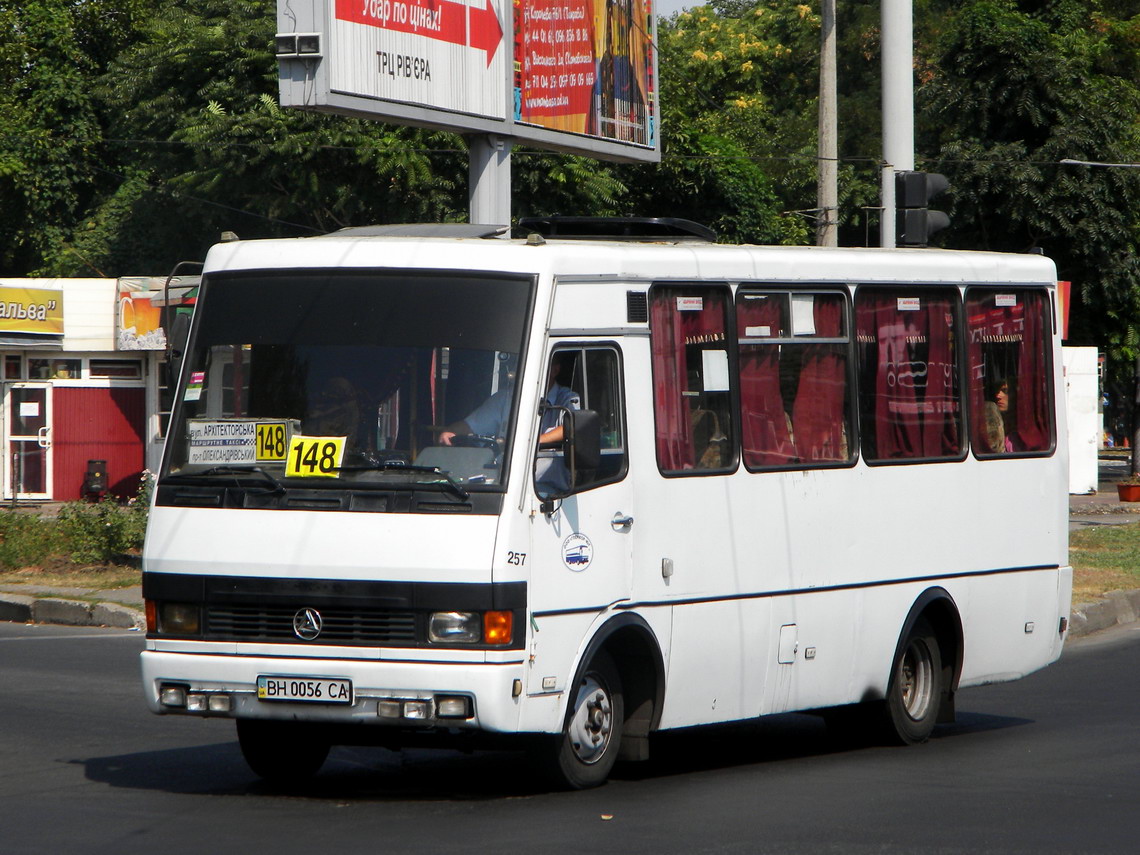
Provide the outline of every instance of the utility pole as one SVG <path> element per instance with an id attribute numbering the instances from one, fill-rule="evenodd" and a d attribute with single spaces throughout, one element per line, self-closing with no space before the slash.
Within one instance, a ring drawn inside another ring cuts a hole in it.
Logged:
<path id="1" fill-rule="evenodd" d="M 836 0 L 821 0 L 821 37 L 818 132 L 818 169 L 817 202 L 818 214 L 816 240 L 818 246 L 838 246 L 838 202 L 837 179 L 838 170 L 837 131 L 836 35 L 835 30 Z"/>
<path id="2" fill-rule="evenodd" d="M 882 213 L 880 232 L 880 247 L 892 248 L 896 245 L 895 232 L 896 209 L 895 196 L 895 172 L 914 170 L 913 68 L 913 29 L 911 0 L 882 0 L 881 13 L 882 114 L 883 158 L 881 193 Z"/>

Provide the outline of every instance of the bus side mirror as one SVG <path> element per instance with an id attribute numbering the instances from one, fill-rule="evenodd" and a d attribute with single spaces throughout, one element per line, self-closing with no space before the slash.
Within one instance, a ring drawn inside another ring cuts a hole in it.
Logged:
<path id="1" fill-rule="evenodd" d="M 601 461 L 601 418 L 596 411 L 560 408 L 562 412 L 563 439 L 557 446 L 544 448 L 541 444 L 535 460 L 535 490 L 543 501 L 543 513 L 551 513 L 554 508 L 554 500 L 566 497 L 580 490 L 594 480 L 596 471 Z"/>
<path id="2" fill-rule="evenodd" d="M 567 429 L 565 446 L 571 475 L 571 489 L 576 490 L 588 479 L 592 478 L 601 461 L 601 418 L 595 410 L 570 410 L 565 424 Z"/>

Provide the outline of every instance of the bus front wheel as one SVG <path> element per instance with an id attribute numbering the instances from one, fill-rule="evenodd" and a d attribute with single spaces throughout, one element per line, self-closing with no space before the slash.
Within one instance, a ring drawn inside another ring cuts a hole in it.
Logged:
<path id="1" fill-rule="evenodd" d="M 909 632 L 894 661 L 885 704 L 886 721 L 889 737 L 904 744 L 913 744 L 927 741 L 937 720 L 943 689 L 943 673 L 940 647 L 933 628 L 927 619 L 920 618 Z"/>
<path id="2" fill-rule="evenodd" d="M 295 723 L 247 719 L 238 719 L 236 723 L 240 749 L 247 764 L 255 774 L 274 785 L 293 786 L 306 782 L 315 775 L 326 760 L 330 750 L 330 743 L 305 731 Z"/>
<path id="3" fill-rule="evenodd" d="M 583 789 L 601 785 L 606 781 L 617 757 L 621 740 L 624 716 L 624 705 L 620 675 L 611 658 L 603 652 L 596 655 L 579 678 L 570 698 L 570 706 L 562 732 L 553 746 L 553 769 L 555 783 L 575 789 Z"/>

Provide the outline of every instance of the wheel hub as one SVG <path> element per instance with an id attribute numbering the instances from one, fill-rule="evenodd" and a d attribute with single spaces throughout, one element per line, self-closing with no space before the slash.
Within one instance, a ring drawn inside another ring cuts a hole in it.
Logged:
<path id="1" fill-rule="evenodd" d="M 933 669 L 931 653 L 923 642 L 917 641 L 908 648 L 901 664 L 900 674 L 902 702 L 907 714 L 913 721 L 919 721 L 927 715 L 932 701 Z"/>
<path id="2" fill-rule="evenodd" d="M 576 699 L 577 704 L 569 729 L 570 742 L 577 757 L 582 763 L 591 764 L 600 760 L 608 745 L 612 727 L 612 704 L 606 688 L 592 675 L 588 675 L 583 682 Z"/>

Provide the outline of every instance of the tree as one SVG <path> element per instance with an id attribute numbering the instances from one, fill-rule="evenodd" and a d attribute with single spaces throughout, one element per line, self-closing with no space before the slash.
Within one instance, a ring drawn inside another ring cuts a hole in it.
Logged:
<path id="1" fill-rule="evenodd" d="M 819 20 L 807 5 L 782 2 L 751 4 L 729 2 L 696 8 L 659 23 L 663 159 L 659 167 L 628 167 L 619 173 L 630 189 L 630 207 L 644 214 L 680 216 L 706 222 L 729 241 L 801 243 L 808 239 L 808 222 L 793 211 L 813 206 L 814 191 L 815 77 L 812 72 L 813 54 L 804 54 L 804 45 L 818 43 Z M 802 94 L 810 79 L 811 96 Z"/>
<path id="2" fill-rule="evenodd" d="M 91 82 L 126 38 L 132 21 L 144 4 L 135 0 L 0 0 L 0 31 L 7 34 L 0 44 L 0 73 L 7 84 L 0 92 L 0 235 L 0 273 L 18 276 L 35 267 L 43 254 L 58 244 L 96 191 L 102 177 L 99 172 L 98 143 L 102 135 L 98 111 L 91 93 Z"/>
<path id="3" fill-rule="evenodd" d="M 1067 1 L 1019 4 L 1013 0 L 976 0 L 963 6 L 949 21 L 927 82 L 919 91 L 922 137 L 919 151 L 938 152 L 926 164 L 949 176 L 952 192 L 952 226 L 943 234 L 945 244 L 963 248 L 1023 252 L 1039 247 L 1056 260 L 1060 278 L 1073 281 L 1076 294 L 1070 340 L 1107 347 L 1115 374 L 1129 373 L 1140 342 L 1140 269 L 1136 257 L 1140 226 L 1140 170 L 1105 170 L 1060 165 L 1062 158 L 1133 163 L 1140 159 L 1140 83 L 1135 76 L 1136 49 L 1122 50 L 1122 42 L 1135 38 L 1137 22 L 1112 21 L 1095 5 Z"/>
<path id="4" fill-rule="evenodd" d="M 0 252 L 12 258 L 10 272 L 75 275 L 165 272 L 180 260 L 200 259 L 223 229 L 254 237 L 323 233 L 348 225 L 467 219 L 467 143 L 459 135 L 278 108 L 273 40 L 276 0 L 130 0 L 111 16 L 112 0 L 38 0 L 16 13 L 0 5 L 0 12 L 26 29 L 32 6 L 42 6 L 67 19 L 69 27 L 49 22 L 35 28 L 45 39 L 53 33 L 71 33 L 73 41 L 59 50 L 60 57 L 89 69 L 82 82 L 60 71 L 51 91 L 81 99 L 89 132 L 70 135 L 83 157 L 72 150 L 57 160 L 73 169 L 54 185 L 58 200 L 34 218 L 8 205 L 12 220 L 25 224 L 23 251 L 17 258 L 0 237 Z M 569 155 L 526 154 L 516 159 L 515 180 L 522 189 L 573 213 L 613 205 L 625 189 L 609 169 Z M 0 174 L 44 175 L 23 152 L 16 162 L 0 147 Z M 47 67 L 32 46 L 5 67 Z M 115 21 L 112 50 L 95 50 L 106 44 L 97 5 Z M 10 112 L 19 107 L 19 97 L 0 102 Z"/>

